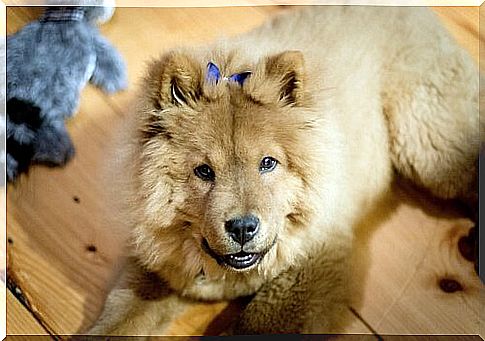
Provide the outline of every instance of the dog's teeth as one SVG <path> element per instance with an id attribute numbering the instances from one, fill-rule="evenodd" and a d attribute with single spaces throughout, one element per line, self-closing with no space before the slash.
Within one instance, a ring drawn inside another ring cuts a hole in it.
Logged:
<path id="1" fill-rule="evenodd" d="M 239 261 L 244 262 L 249 260 L 252 259 L 252 255 L 250 254 L 246 254 L 248 255 L 240 256 L 235 256 L 234 258 Z"/>

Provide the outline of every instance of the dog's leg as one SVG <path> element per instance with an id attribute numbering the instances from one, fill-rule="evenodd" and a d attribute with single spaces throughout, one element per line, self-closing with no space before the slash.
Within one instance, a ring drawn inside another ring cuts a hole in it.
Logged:
<path id="1" fill-rule="evenodd" d="M 228 333 L 233 334 L 301 333 L 327 333 L 339 331 L 349 320 L 350 313 L 349 304 L 351 298 L 349 284 L 349 264 L 351 244 L 351 238 L 343 235 L 338 236 L 334 235 L 323 247 L 321 252 L 314 257 L 307 260 L 297 268 L 293 268 L 283 273 L 259 290 Z"/>
<path id="2" fill-rule="evenodd" d="M 177 295 L 173 294 L 156 300 L 146 300 L 140 297 L 132 289 L 115 289 L 109 295 L 105 304 L 104 310 L 100 318 L 93 327 L 87 334 L 92 335 L 127 335 L 131 336 L 142 335 L 164 335 L 169 324 L 176 314 L 182 311 L 184 305 Z"/>
<path id="3" fill-rule="evenodd" d="M 439 24 L 424 23 L 409 21 L 409 25 L 425 27 L 420 34 L 403 34 L 402 46 L 390 60 L 383 88 L 384 111 L 389 123 L 392 160 L 395 168 L 401 175 L 418 185 L 428 189 L 432 194 L 445 199 L 458 198 L 473 206 L 477 199 L 477 163 L 480 140 L 479 134 L 478 93 L 479 78 L 478 69 L 468 54 L 452 40 Z M 412 31 L 404 27 L 402 31 Z"/>
<path id="4" fill-rule="evenodd" d="M 433 25 L 428 22 L 431 28 L 416 35 L 406 35 L 404 47 L 396 56 L 389 67 L 389 73 L 383 89 L 384 109 L 389 124 L 391 157 L 395 168 L 399 174 L 441 198 L 448 199 L 459 199 L 466 205 L 468 216 L 478 225 L 478 159 L 480 144 L 480 132 L 484 126 L 479 117 L 479 76 L 478 69 L 466 52 L 448 37 L 444 29 L 437 24 Z M 478 257 L 475 256 L 475 268 L 478 273 Z M 478 238 L 475 238 L 475 249 L 478 250 Z"/>
<path id="5" fill-rule="evenodd" d="M 187 301 L 181 298 L 169 289 L 166 284 L 155 274 L 141 271 L 138 267 L 129 264 L 126 266 L 127 272 L 122 277 L 115 288 L 109 294 L 105 304 L 104 309 L 100 317 L 93 327 L 86 333 L 90 335 L 128 335 L 132 336 L 141 335 L 164 335 L 167 327 L 174 317 L 174 316 L 183 311 L 186 306 Z"/>

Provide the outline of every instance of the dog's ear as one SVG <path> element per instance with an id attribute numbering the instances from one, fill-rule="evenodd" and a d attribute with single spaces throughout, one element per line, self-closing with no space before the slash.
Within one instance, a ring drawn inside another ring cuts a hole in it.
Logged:
<path id="1" fill-rule="evenodd" d="M 285 106 L 298 106 L 303 104 L 304 98 L 304 85 L 305 71 L 303 54 L 299 51 L 286 51 L 275 55 L 267 57 L 258 64 L 256 71 L 248 86 L 248 93 L 257 100 L 263 102 L 277 102 Z"/>
<path id="2" fill-rule="evenodd" d="M 185 53 L 173 52 L 166 55 L 162 58 L 151 65 L 147 78 L 151 100 L 155 107 L 159 109 L 175 106 L 181 107 L 186 106 L 193 107 L 200 98 L 202 91 L 202 70 L 199 64 L 191 57 Z"/>

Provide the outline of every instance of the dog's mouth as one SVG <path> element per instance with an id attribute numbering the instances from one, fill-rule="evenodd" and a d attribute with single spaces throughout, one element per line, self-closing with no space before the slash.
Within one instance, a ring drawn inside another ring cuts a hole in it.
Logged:
<path id="1" fill-rule="evenodd" d="M 226 255 L 221 257 L 224 263 L 234 268 L 239 270 L 248 268 L 257 263 L 263 256 L 259 253 L 247 253 L 242 251 L 238 253 Z"/>
<path id="2" fill-rule="evenodd" d="M 266 253 L 271 247 L 267 250 L 263 252 L 259 253 L 250 253 L 242 251 L 233 254 L 221 255 L 218 254 L 211 249 L 206 239 L 202 240 L 202 249 L 217 261 L 219 265 L 226 265 L 234 269 L 239 270 L 247 269 L 258 263 L 263 257 Z"/>

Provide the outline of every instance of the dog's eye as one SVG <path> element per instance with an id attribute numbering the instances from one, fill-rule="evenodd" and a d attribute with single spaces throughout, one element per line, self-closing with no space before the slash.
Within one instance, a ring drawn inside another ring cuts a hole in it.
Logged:
<path id="1" fill-rule="evenodd" d="M 259 168 L 260 173 L 264 173 L 273 171 L 278 163 L 279 162 L 275 159 L 269 156 L 268 156 L 266 157 L 265 157 L 261 160 Z"/>
<path id="2" fill-rule="evenodd" d="M 214 181 L 215 179 L 215 174 L 211 167 L 206 164 L 204 164 L 195 168 L 194 171 L 195 175 L 201 179 L 205 181 Z"/>

